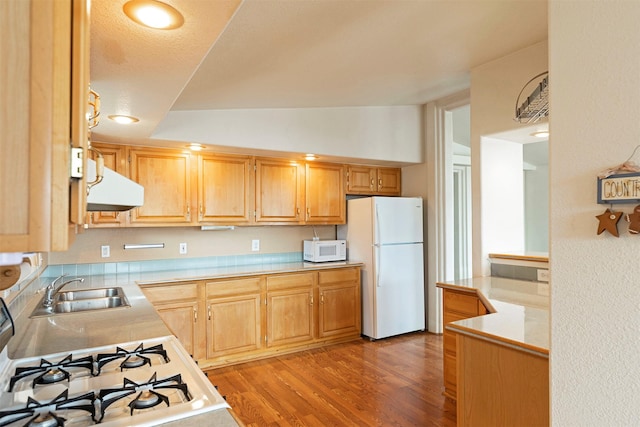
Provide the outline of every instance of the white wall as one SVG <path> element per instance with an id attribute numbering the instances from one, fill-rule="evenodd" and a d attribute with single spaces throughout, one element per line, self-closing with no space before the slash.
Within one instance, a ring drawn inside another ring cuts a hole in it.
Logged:
<path id="1" fill-rule="evenodd" d="M 523 160 L 523 146 L 519 143 L 485 137 L 481 139 L 480 155 L 482 159 L 481 182 L 482 206 L 482 235 L 483 243 L 482 247 L 484 253 L 499 253 L 520 252 L 524 251 L 524 183 Z"/>
<path id="2" fill-rule="evenodd" d="M 525 184 L 525 214 L 524 218 L 525 232 L 525 251 L 530 252 L 548 252 L 549 212 L 549 170 L 548 165 L 538 165 L 535 170 L 525 170 L 524 174 Z"/>
<path id="3" fill-rule="evenodd" d="M 484 224 L 488 219 L 483 216 L 486 211 L 483 205 L 487 203 L 482 192 L 482 168 L 483 162 L 481 146 L 481 137 L 527 126 L 514 121 L 516 99 L 522 88 L 531 78 L 548 69 L 547 54 L 547 42 L 544 41 L 509 55 L 474 68 L 471 72 L 471 131 L 473 219 L 473 268 L 474 276 L 485 276 L 490 274 L 490 264 L 487 257 L 488 251 L 484 242 Z"/>
<path id="4" fill-rule="evenodd" d="M 422 128 L 421 105 L 404 106 L 314 108 L 248 109 L 197 111 L 171 111 L 154 133 L 152 138 L 194 142 L 247 149 L 265 149 L 284 152 L 301 153 L 312 153 L 330 156 L 405 163 L 419 163 L 423 162 L 422 149 Z"/>
<path id="5" fill-rule="evenodd" d="M 624 162 L 640 142 L 640 117 L 636 104 L 640 96 L 640 2 L 619 0 L 569 2 L 562 0 L 551 0 L 549 4 L 549 49 L 551 110 L 550 121 L 550 263 L 552 274 L 551 301 L 551 392 L 552 426 L 636 426 L 640 419 L 640 265 L 640 236 L 629 234 L 625 220 L 619 222 L 620 237 L 596 234 L 598 222 L 595 217 L 608 207 L 596 204 L 596 176 L 602 170 Z M 636 204 L 627 204 L 615 208 L 630 213 Z"/>

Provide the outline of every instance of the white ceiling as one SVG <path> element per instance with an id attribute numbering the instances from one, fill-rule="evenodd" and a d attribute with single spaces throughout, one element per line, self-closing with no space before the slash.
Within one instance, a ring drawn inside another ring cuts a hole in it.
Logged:
<path id="1" fill-rule="evenodd" d="M 122 6 L 127 0 L 92 0 L 91 83 L 102 99 L 102 121 L 93 131 L 94 139 L 110 142 L 164 144 L 168 142 L 150 140 L 154 130 L 169 111 L 248 108 L 315 107 L 422 104 L 468 87 L 470 69 L 547 38 L 547 1 L 505 0 L 234 0 L 164 0 L 183 13 L 186 24 L 177 30 L 154 30 L 139 26 L 124 16 Z M 130 126 L 119 125 L 105 118 L 112 113 L 138 116 L 141 122 Z"/>

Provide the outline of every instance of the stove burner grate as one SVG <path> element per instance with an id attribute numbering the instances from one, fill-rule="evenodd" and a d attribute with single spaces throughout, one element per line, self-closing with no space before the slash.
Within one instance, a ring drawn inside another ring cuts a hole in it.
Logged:
<path id="1" fill-rule="evenodd" d="M 37 376 L 32 383 L 32 387 L 38 385 L 49 384 L 70 379 L 69 368 L 77 368 L 86 369 L 93 375 L 93 358 L 89 356 L 74 360 L 70 354 L 57 363 L 47 361 L 46 359 L 41 359 L 39 366 L 16 367 L 15 375 L 11 377 L 9 384 L 9 392 L 13 391 L 15 384 L 22 379 L 35 375 Z"/>
<path id="2" fill-rule="evenodd" d="M 165 403 L 167 407 L 170 406 L 169 398 L 157 391 L 176 389 L 180 390 L 188 401 L 192 399 L 188 389 L 187 384 L 183 382 L 180 374 L 158 380 L 155 372 L 148 381 L 144 383 L 137 383 L 124 377 L 124 383 L 122 388 L 115 388 L 103 389 L 99 391 L 99 399 L 101 402 L 101 416 L 99 422 L 103 419 L 107 408 L 114 403 L 135 393 L 139 392 L 138 396 L 128 403 L 133 416 L 134 410 L 147 409 Z"/>
<path id="3" fill-rule="evenodd" d="M 71 398 L 68 397 L 68 390 L 64 390 L 61 394 L 48 402 L 40 402 L 28 396 L 26 407 L 14 410 L 0 411 L 0 426 L 5 426 L 20 420 L 31 417 L 24 427 L 54 427 L 63 426 L 65 419 L 54 412 L 57 410 L 78 410 L 87 412 L 91 414 L 93 420 L 96 421 L 96 413 L 94 403 L 95 397 L 95 393 L 91 392 Z"/>
<path id="4" fill-rule="evenodd" d="M 120 370 L 135 368 L 146 365 L 151 366 L 151 359 L 146 356 L 153 355 L 158 355 L 162 357 L 165 362 L 170 362 L 166 351 L 161 344 L 156 345 L 145 349 L 141 343 L 133 350 L 129 351 L 120 347 L 116 347 L 116 353 L 99 354 L 96 356 L 97 366 L 97 374 L 99 374 L 103 366 L 115 360 L 124 359 L 124 360 L 120 365 Z"/>

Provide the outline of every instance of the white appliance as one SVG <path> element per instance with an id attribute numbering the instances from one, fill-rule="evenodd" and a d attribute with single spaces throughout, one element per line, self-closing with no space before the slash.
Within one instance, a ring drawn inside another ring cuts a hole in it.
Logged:
<path id="1" fill-rule="evenodd" d="M 425 329 L 423 234 L 423 204 L 421 198 L 390 197 L 371 197 L 348 200 L 347 208 L 347 224 L 338 228 L 338 238 L 346 238 L 348 245 L 348 257 L 350 261 L 358 261 L 364 264 L 362 271 L 362 334 L 373 339 L 377 339 Z"/>
<path id="2" fill-rule="evenodd" d="M 343 261 L 346 260 L 346 240 L 304 240 L 303 257 L 305 261 L 318 262 Z"/>

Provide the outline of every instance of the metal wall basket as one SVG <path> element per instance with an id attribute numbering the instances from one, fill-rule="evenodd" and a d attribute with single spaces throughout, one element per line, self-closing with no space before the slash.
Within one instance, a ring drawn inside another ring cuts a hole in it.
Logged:
<path id="1" fill-rule="evenodd" d="M 548 70 L 537 75 L 527 82 L 522 89 L 517 97 L 515 109 L 515 116 L 514 120 L 521 123 L 534 123 L 541 119 L 549 115 L 549 108 L 548 97 L 549 91 Z M 531 83 L 542 78 L 533 89 L 530 95 L 521 103 L 521 97 L 525 89 L 532 87 Z"/>

